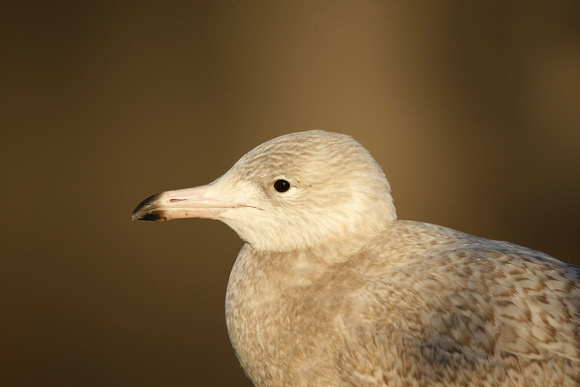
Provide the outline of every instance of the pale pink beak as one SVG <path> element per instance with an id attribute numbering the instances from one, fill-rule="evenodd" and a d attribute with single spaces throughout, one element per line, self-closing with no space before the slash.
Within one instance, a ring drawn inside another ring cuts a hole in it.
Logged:
<path id="1" fill-rule="evenodd" d="M 168 220 L 184 218 L 209 218 L 214 219 L 219 218 L 220 214 L 224 211 L 242 206 L 231 203 L 222 202 L 210 198 L 204 197 L 210 186 L 206 185 L 197 187 L 163 192 L 152 196 L 141 202 L 135 209 L 132 214 L 132 220 L 164 221 Z"/>

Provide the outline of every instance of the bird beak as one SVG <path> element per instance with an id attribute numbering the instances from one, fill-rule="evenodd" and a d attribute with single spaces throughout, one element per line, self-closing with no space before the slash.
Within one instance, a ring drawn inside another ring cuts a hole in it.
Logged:
<path id="1" fill-rule="evenodd" d="M 205 196 L 210 185 L 206 185 L 197 187 L 163 192 L 152 196 L 141 202 L 135 209 L 132 214 L 132 220 L 164 221 L 168 220 L 184 218 L 207 218 L 214 219 L 219 218 L 221 213 L 230 209 L 240 207 L 235 204 L 222 202 Z"/>

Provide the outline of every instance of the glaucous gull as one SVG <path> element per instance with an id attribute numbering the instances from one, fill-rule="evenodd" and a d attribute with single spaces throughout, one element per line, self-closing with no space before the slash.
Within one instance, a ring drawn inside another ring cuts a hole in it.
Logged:
<path id="1" fill-rule="evenodd" d="M 368 151 L 348 135 L 319 131 L 288 134 L 262 144 L 242 157 L 229 171 L 209 185 L 157 194 L 143 201 L 133 212 L 133 219 L 162 221 L 179 218 L 208 218 L 221 220 L 235 230 L 245 243 L 234 264 L 227 287 L 226 316 L 229 335 L 238 358 L 248 377 L 258 386 L 438 386 L 461 385 L 496 386 L 578 386 L 580 381 L 580 269 L 543 253 L 506 242 L 484 239 L 432 224 L 397 219 L 387 179 Z"/>

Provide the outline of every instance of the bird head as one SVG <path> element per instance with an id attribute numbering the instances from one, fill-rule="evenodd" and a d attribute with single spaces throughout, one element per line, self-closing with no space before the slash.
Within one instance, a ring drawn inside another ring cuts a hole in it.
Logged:
<path id="1" fill-rule="evenodd" d="M 348 135 L 316 130 L 285 135 L 262 144 L 246 154 L 225 174 L 208 185 L 192 188 L 163 192 L 146 199 L 135 209 L 132 216 L 133 220 L 151 220 L 160 221 L 181 218 L 208 218 L 220 220 L 230 226 L 246 242 L 254 249 L 268 251 L 286 251 L 311 248 L 330 243 L 338 243 L 347 238 L 370 235 L 397 219 L 387 179 L 380 167 L 365 148 Z"/>

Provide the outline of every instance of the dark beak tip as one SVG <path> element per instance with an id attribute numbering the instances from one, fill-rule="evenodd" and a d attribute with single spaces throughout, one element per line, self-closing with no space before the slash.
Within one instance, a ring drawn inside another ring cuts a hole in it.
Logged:
<path id="1" fill-rule="evenodd" d="M 136 220 L 157 221 L 161 221 L 166 220 L 159 211 L 149 210 L 158 198 L 159 194 L 156 194 L 149 197 L 144 200 L 136 207 L 132 213 L 131 218 L 134 222 Z"/>
<path id="2" fill-rule="evenodd" d="M 163 221 L 167 219 L 159 212 L 155 211 L 150 211 L 152 212 L 148 212 L 133 214 L 132 216 L 132 220 L 157 221 Z"/>

